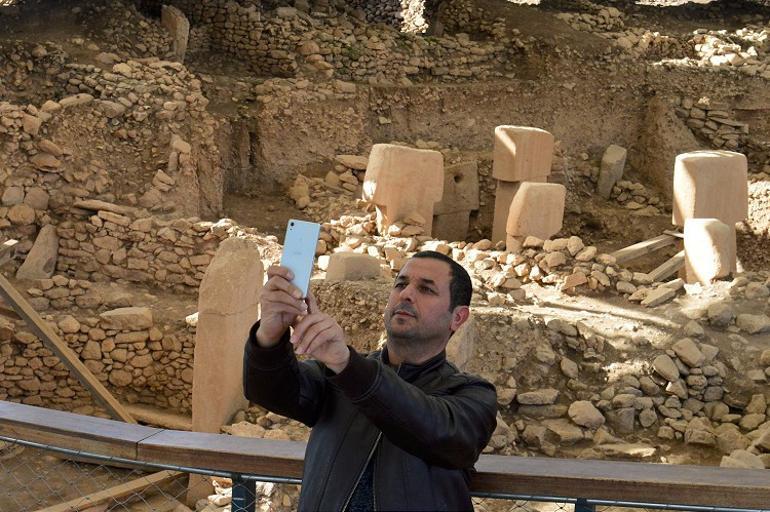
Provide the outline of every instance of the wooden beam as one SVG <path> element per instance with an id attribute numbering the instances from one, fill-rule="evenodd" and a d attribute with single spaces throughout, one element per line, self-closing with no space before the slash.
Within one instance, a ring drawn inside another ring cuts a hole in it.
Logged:
<path id="1" fill-rule="evenodd" d="M 478 460 L 471 484 L 471 492 L 482 493 L 494 492 L 530 495 L 535 494 L 565 497 L 713 507 L 727 507 L 765 509 L 770 501 L 770 481 L 765 470 L 756 470 L 710 467 L 536 457 L 513 457 L 485 455 Z M 54 430 L 65 447 L 96 437 L 112 442 L 89 443 L 85 449 L 95 455 L 115 455 L 114 446 L 131 445 L 135 447 L 135 457 L 126 457 L 136 461 L 203 468 L 215 471 L 282 477 L 300 477 L 304 461 L 305 443 L 239 437 L 214 434 L 183 432 L 156 429 L 13 403 L 0 402 L 0 431 L 6 431 L 11 424 L 19 433 L 19 440 L 33 436 L 44 437 Z"/>
<path id="2" fill-rule="evenodd" d="M 655 282 L 663 281 L 677 272 L 684 266 L 684 258 L 685 260 L 684 250 L 682 250 L 648 274 L 651 279 Z"/>
<path id="3" fill-rule="evenodd" d="M 18 243 L 18 240 L 13 239 L 9 239 L 4 242 L 0 247 L 0 266 L 4 265 L 11 261 L 12 257 L 11 255 L 13 250 Z"/>
<path id="4" fill-rule="evenodd" d="M 36 512 L 77 512 L 104 504 L 111 505 L 120 500 L 142 492 L 151 487 L 163 491 L 171 490 L 174 484 L 178 481 L 186 478 L 187 474 L 171 471 L 163 471 L 141 477 L 123 484 L 74 499 L 70 501 L 41 509 Z"/>
<path id="5" fill-rule="evenodd" d="M 624 263 L 654 252 L 660 249 L 674 244 L 677 240 L 674 236 L 668 234 L 664 234 L 657 237 L 644 241 L 640 242 L 611 253 L 615 258 L 618 264 Z"/>
<path id="6" fill-rule="evenodd" d="M 88 369 L 70 347 L 60 338 L 4 276 L 0 275 L 0 294 L 6 303 L 11 306 L 41 340 L 44 346 L 55 354 L 65 366 L 69 368 L 84 387 L 90 391 L 98 401 L 104 405 L 114 418 L 130 423 L 137 423 L 124 408 Z"/>
<path id="7" fill-rule="evenodd" d="M 3 401 L 0 401 L 0 435 L 12 438 L 16 438 L 75 451 L 81 451 L 94 454 L 106 454 L 116 457 L 133 460 L 137 459 L 138 442 L 163 430 L 161 429 L 49 409 Z"/>
<path id="8" fill-rule="evenodd" d="M 509 457 L 488 455 L 481 457 L 475 467 L 477 471 L 473 478 L 471 486 L 472 491 L 501 492 L 530 495 L 542 495 L 665 504 L 677 504 L 694 506 L 735 507 L 766 509 L 770 493 L 770 479 L 764 474 L 767 470 L 751 470 L 685 465 L 673 465 L 631 462 L 547 458 L 541 457 Z"/>

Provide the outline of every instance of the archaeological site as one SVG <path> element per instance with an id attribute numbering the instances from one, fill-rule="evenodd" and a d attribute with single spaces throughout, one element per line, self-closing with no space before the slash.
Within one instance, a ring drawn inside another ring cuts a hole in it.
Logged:
<path id="1" fill-rule="evenodd" d="M 276 477 L 256 482 L 251 508 L 237 505 L 236 468 L 215 465 L 229 458 L 205 454 L 215 446 L 304 446 L 312 429 L 252 404 L 243 396 L 243 350 L 249 329 L 259 317 L 259 298 L 268 267 L 279 263 L 288 219 L 320 223 L 311 290 L 361 354 L 384 344 L 383 312 L 398 271 L 416 251 L 435 250 L 458 261 L 473 278 L 472 318 L 451 338 L 446 355 L 453 364 L 496 385 L 498 404 L 497 427 L 481 458 L 549 462 L 595 462 L 667 468 L 648 493 L 673 485 L 676 466 L 701 467 L 716 479 L 736 477 L 730 491 L 690 490 L 693 505 L 751 506 L 770 493 L 770 2 L 751 0 L 0 0 L 0 511 L 296 511 L 302 474 L 282 469 L 283 454 L 241 473 Z M 522 495 L 593 498 L 542 486 L 529 492 L 490 484 L 472 497 L 476 511 L 632 510 L 510 498 Z M 195 440 L 194 433 L 218 434 L 184 459 L 187 441 L 143 452 L 143 439 L 166 435 Z M 83 460 L 111 445 L 115 463 Z M 124 491 L 150 473 L 154 483 Z M 156 462 L 138 471 L 127 460 Z M 656 503 L 628 493 L 627 502 Z"/>

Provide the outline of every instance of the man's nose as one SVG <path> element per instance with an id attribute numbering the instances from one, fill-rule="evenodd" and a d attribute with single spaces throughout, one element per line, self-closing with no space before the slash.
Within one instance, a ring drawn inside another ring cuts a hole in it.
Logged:
<path id="1" fill-rule="evenodd" d="M 401 301 L 406 301 L 413 302 L 414 296 L 415 291 L 413 286 L 407 284 L 401 291 L 399 295 Z"/>

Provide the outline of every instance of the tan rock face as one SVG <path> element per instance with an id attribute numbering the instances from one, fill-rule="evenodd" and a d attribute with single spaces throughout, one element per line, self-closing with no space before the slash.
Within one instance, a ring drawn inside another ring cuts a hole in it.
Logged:
<path id="1" fill-rule="evenodd" d="M 684 225 L 685 266 L 687 282 L 692 283 L 699 282 L 705 285 L 716 279 L 728 276 L 736 266 L 736 232 L 734 228 L 716 219 L 686 219 Z"/>
<path id="2" fill-rule="evenodd" d="M 375 258 L 366 254 L 362 254 L 350 252 L 340 252 L 332 254 L 329 260 L 326 277 L 327 280 L 357 280 L 377 278 L 380 274 L 380 268 L 379 261 Z"/>
<path id="3" fill-rule="evenodd" d="M 535 236 L 544 240 L 554 236 L 562 227 L 566 195 L 566 189 L 563 185 L 557 184 L 523 182 L 511 203 L 506 228 L 507 235 L 522 237 Z"/>
<path id="4" fill-rule="evenodd" d="M 692 218 L 715 218 L 729 225 L 736 223 L 746 218 L 748 214 L 747 160 L 743 154 L 727 151 L 697 151 L 678 155 L 675 162 L 674 178 L 673 223 L 683 228 L 685 220 Z"/>
<path id="5" fill-rule="evenodd" d="M 494 132 L 495 140 L 494 146 L 493 177 L 501 181 L 516 182 L 538 180 L 548 176 L 551 172 L 551 167 L 553 158 L 554 138 L 552 134 L 544 130 L 530 127 L 504 125 L 496 127 Z"/>
<path id="6" fill-rule="evenodd" d="M 425 233 L 431 233 L 434 206 L 443 196 L 444 173 L 443 156 L 439 151 L 423 150 L 388 144 L 375 144 L 370 154 L 363 187 L 363 199 L 374 203 L 377 208 L 377 221 L 379 232 L 385 232 L 389 226 L 398 221 L 402 220 L 416 212 L 426 220 Z"/>

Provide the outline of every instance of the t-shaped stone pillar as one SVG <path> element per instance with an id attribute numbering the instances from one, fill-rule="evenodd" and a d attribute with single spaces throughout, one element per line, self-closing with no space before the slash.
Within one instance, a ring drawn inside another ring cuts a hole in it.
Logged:
<path id="1" fill-rule="evenodd" d="M 493 177 L 498 180 L 495 204 L 495 214 L 493 222 L 492 241 L 497 242 L 505 239 L 509 207 L 520 182 L 546 182 L 551 170 L 553 156 L 554 138 L 552 134 L 544 130 L 532 127 L 512 126 L 503 125 L 495 128 L 495 138 L 493 158 Z"/>
<path id="2" fill-rule="evenodd" d="M 677 155 L 675 162 L 673 189 L 674 196 L 673 205 L 673 223 L 682 228 L 686 220 L 692 218 L 715 218 L 731 226 L 745 219 L 748 215 L 747 159 L 743 154 L 727 151 L 697 151 Z"/>
<path id="3" fill-rule="evenodd" d="M 727 276 L 734 270 L 733 266 L 736 260 L 736 244 L 735 229 L 720 221 L 713 219 L 686 219 L 684 229 L 685 269 L 687 283 L 699 282 L 703 284 L 709 284 L 715 279 Z"/>
<path id="4" fill-rule="evenodd" d="M 715 219 L 727 225 L 731 233 L 731 245 L 736 246 L 735 224 L 748 216 L 748 200 L 747 161 L 744 155 L 737 152 L 705 150 L 681 154 L 676 157 L 673 184 L 673 207 L 672 222 L 682 228 L 689 219 Z M 737 270 L 737 251 L 733 250 L 729 269 L 733 271 Z"/>
<path id="5" fill-rule="evenodd" d="M 510 206 L 506 229 L 506 243 L 508 250 L 515 251 L 519 245 L 515 240 L 529 236 L 533 236 L 546 240 L 556 234 L 562 227 L 566 196 L 566 188 L 560 184 L 524 182 L 520 186 Z"/>
<path id="6" fill-rule="evenodd" d="M 363 186 L 363 199 L 375 204 L 377 211 L 377 225 L 380 233 L 385 233 L 390 225 L 406 218 L 415 212 L 425 219 L 424 233 L 430 236 L 432 228 L 434 204 L 442 199 L 444 180 L 443 154 L 436 151 L 415 149 L 391 144 L 375 144 L 371 149 Z"/>

